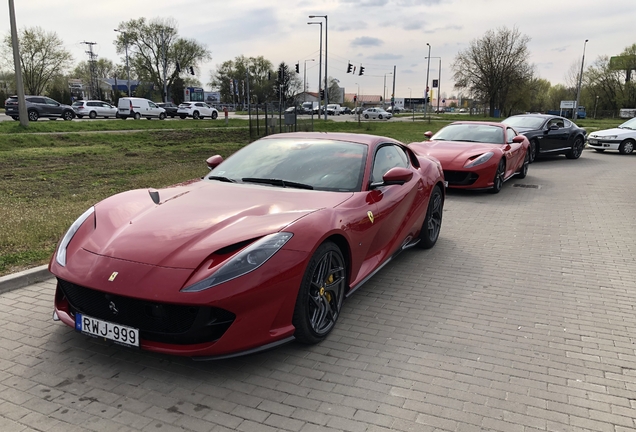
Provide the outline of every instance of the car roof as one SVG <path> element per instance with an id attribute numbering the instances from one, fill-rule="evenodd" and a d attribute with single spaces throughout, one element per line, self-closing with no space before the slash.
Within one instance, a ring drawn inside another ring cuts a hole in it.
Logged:
<path id="1" fill-rule="evenodd" d="M 509 127 L 509 125 L 504 124 L 500 122 L 482 121 L 456 121 L 449 124 L 453 125 L 457 124 L 478 125 L 487 125 L 501 127 Z"/>
<path id="2" fill-rule="evenodd" d="M 508 117 L 508 118 L 515 117 L 531 117 L 547 119 L 556 117 L 559 118 L 564 118 L 561 116 L 549 114 L 531 113 L 529 114 L 520 114 Z"/>
<path id="3" fill-rule="evenodd" d="M 365 134 L 347 133 L 335 132 L 337 133 L 325 132 L 294 132 L 290 133 L 286 133 L 270 135 L 261 139 L 284 138 L 333 140 L 349 142 L 372 146 L 382 143 L 390 142 L 393 143 L 404 144 L 394 139 L 376 135 Z"/>

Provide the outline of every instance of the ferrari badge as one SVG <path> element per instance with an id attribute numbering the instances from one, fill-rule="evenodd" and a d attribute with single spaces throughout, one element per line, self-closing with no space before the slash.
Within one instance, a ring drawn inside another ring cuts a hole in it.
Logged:
<path id="1" fill-rule="evenodd" d="M 118 274 L 118 272 L 113 272 L 109 278 L 108 280 L 109 282 L 113 282 L 117 276 Z"/>
<path id="2" fill-rule="evenodd" d="M 368 217 L 372 224 L 374 221 L 374 217 L 372 212 L 370 211 L 367 212 Z"/>

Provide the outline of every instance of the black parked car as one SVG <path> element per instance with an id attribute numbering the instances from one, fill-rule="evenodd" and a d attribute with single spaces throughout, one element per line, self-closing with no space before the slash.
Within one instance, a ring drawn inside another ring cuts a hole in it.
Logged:
<path id="1" fill-rule="evenodd" d="M 62 117 L 65 120 L 71 120 L 76 117 L 73 108 L 69 105 L 62 104 L 50 98 L 42 96 L 25 96 L 27 112 L 29 121 L 36 121 L 41 117 L 49 118 L 55 120 Z M 10 96 L 5 102 L 5 114 L 11 117 L 18 122 L 19 118 L 18 100 L 17 96 Z"/>
<path id="2" fill-rule="evenodd" d="M 519 133 L 526 136 L 530 142 L 529 155 L 530 163 L 540 156 L 565 154 L 568 159 L 577 159 L 581 156 L 584 146 L 586 134 L 585 129 L 579 127 L 571 121 L 559 116 L 540 114 L 524 114 L 509 117 L 501 122 L 512 127 Z"/>
<path id="3" fill-rule="evenodd" d="M 178 106 L 175 104 L 170 102 L 162 103 L 156 103 L 156 105 L 160 107 L 165 109 L 165 114 L 170 117 L 173 118 L 178 115 L 177 112 Z"/>

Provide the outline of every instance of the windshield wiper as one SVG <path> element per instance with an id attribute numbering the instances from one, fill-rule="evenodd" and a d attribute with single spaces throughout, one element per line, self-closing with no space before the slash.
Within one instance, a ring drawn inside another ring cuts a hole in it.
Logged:
<path id="1" fill-rule="evenodd" d="M 273 185 L 274 186 L 278 186 L 295 188 L 313 190 L 314 188 L 313 186 L 306 184 L 290 181 L 279 179 L 257 178 L 242 178 L 241 180 L 244 182 L 256 183 Z"/>
<path id="2" fill-rule="evenodd" d="M 453 140 L 451 141 L 462 142 L 477 142 L 479 141 L 471 140 Z"/>
<path id="3" fill-rule="evenodd" d="M 209 176 L 208 179 L 213 180 L 217 180 L 223 182 L 225 182 L 236 183 L 236 180 L 227 177 L 221 176 Z"/>

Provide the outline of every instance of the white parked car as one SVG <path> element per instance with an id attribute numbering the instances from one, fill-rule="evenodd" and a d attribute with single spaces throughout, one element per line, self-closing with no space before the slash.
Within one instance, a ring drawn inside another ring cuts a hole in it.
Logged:
<path id="1" fill-rule="evenodd" d="M 184 118 L 190 117 L 194 119 L 198 119 L 208 117 L 215 120 L 218 116 L 218 111 L 205 103 L 201 102 L 183 102 L 178 106 L 177 113 L 181 119 L 186 119 Z"/>
<path id="2" fill-rule="evenodd" d="M 603 130 L 591 133 L 588 137 L 588 146 L 599 152 L 602 152 L 606 150 L 617 150 L 622 154 L 631 154 L 634 150 L 636 143 L 636 118 L 632 118 L 615 128 Z"/>
<path id="3" fill-rule="evenodd" d="M 362 114 L 365 119 L 390 119 L 392 116 L 392 114 L 388 112 L 381 108 L 370 108 L 363 111 Z"/>
<path id="4" fill-rule="evenodd" d="M 144 117 L 150 120 L 152 118 L 158 118 L 162 120 L 166 118 L 165 109 L 160 107 L 153 102 L 147 99 L 134 97 L 121 97 L 118 102 L 118 116 L 124 120 L 131 117 L 137 120 Z"/>
<path id="5" fill-rule="evenodd" d="M 72 107 L 75 112 L 77 118 L 82 118 L 86 116 L 92 119 L 99 117 L 109 118 L 110 117 L 116 117 L 118 108 L 106 102 L 95 100 L 90 100 L 86 101 L 82 100 L 73 102 Z"/>

